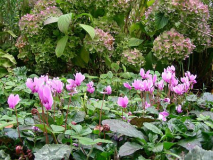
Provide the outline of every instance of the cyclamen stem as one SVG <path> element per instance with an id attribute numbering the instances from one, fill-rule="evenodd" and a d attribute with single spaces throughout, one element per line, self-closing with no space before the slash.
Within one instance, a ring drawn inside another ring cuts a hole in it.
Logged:
<path id="1" fill-rule="evenodd" d="M 143 93 L 141 91 L 141 97 L 142 109 L 144 110 L 143 117 L 145 113 L 145 105 L 143 103 Z"/>
<path id="2" fill-rule="evenodd" d="M 19 124 L 18 119 L 16 105 L 15 108 L 16 116 L 17 126 L 19 138 L 22 144 L 22 140 L 20 134 L 19 128 Z"/>
<path id="3" fill-rule="evenodd" d="M 103 98 L 100 112 L 99 123 L 99 135 L 100 137 L 101 127 L 101 123 L 102 109 L 104 103 L 105 95 L 106 94 L 103 94 Z"/>
<path id="4" fill-rule="evenodd" d="M 43 120 L 44 129 L 46 137 L 46 144 L 49 144 L 49 139 L 48 138 L 47 131 L 44 120 L 45 118 L 43 105 L 41 103 L 42 108 L 42 112 Z"/>
<path id="5" fill-rule="evenodd" d="M 67 122 L 68 117 L 70 102 L 71 104 L 71 96 L 70 96 L 67 110 L 65 124 L 65 130 L 66 132 Z"/>

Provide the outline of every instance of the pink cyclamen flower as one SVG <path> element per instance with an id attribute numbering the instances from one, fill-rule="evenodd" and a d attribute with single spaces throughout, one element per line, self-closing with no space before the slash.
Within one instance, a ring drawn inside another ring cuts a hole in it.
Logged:
<path id="1" fill-rule="evenodd" d="M 170 82 L 172 78 L 172 73 L 170 72 L 165 72 L 165 70 L 162 74 L 162 77 L 165 82 L 170 83 Z"/>
<path id="2" fill-rule="evenodd" d="M 166 117 L 169 116 L 169 113 L 165 111 L 161 112 L 160 111 L 158 119 L 165 121 L 167 120 Z"/>
<path id="3" fill-rule="evenodd" d="M 152 104 L 149 104 L 146 100 L 145 105 L 145 109 L 149 108 L 151 105 Z"/>
<path id="4" fill-rule="evenodd" d="M 53 79 L 51 82 L 51 86 L 54 92 L 59 93 L 61 93 L 63 89 L 64 84 L 58 79 Z"/>
<path id="5" fill-rule="evenodd" d="M 122 108 L 126 108 L 128 104 L 128 99 L 126 95 L 123 99 L 123 97 L 119 97 L 117 102 L 119 106 L 124 107 Z"/>
<path id="6" fill-rule="evenodd" d="M 130 90 L 131 90 L 131 85 L 127 82 L 122 84 L 124 85 L 124 87 Z"/>
<path id="7" fill-rule="evenodd" d="M 141 80 L 134 80 L 134 83 L 133 81 L 132 85 L 135 89 L 136 90 L 142 90 L 143 86 L 143 84 Z"/>
<path id="8" fill-rule="evenodd" d="M 20 99 L 18 94 L 14 96 L 14 94 L 10 94 L 9 98 L 8 96 L 8 102 L 7 100 L 9 107 L 9 108 L 14 109 L 17 104 L 19 103 Z"/>
<path id="9" fill-rule="evenodd" d="M 169 98 L 165 98 L 164 100 L 163 98 L 163 102 L 170 103 L 170 99 Z"/>
<path id="10" fill-rule="evenodd" d="M 164 80 L 162 80 L 158 82 L 157 85 L 158 89 L 162 91 L 164 88 Z"/>
<path id="11" fill-rule="evenodd" d="M 50 87 L 46 85 L 42 86 L 41 86 L 38 93 L 39 95 L 39 99 L 40 97 L 41 102 L 44 106 L 46 109 L 47 110 L 51 110 L 53 103 L 53 99 Z"/>
<path id="12" fill-rule="evenodd" d="M 76 86 L 75 81 L 72 79 L 67 79 L 67 82 L 70 83 L 66 85 L 66 89 L 69 91 L 74 89 L 73 88 L 77 87 Z"/>
<path id="13" fill-rule="evenodd" d="M 35 93 L 35 89 L 34 88 L 35 86 L 33 80 L 30 78 L 28 78 L 26 82 L 26 86 L 33 92 L 31 93 Z"/>
<path id="14" fill-rule="evenodd" d="M 87 86 L 87 91 L 92 94 L 95 90 L 94 85 L 94 83 L 92 81 L 88 83 Z"/>
<path id="15" fill-rule="evenodd" d="M 112 92 L 111 86 L 107 86 L 104 90 L 105 90 L 104 94 L 106 94 L 110 95 Z"/>
<path id="16" fill-rule="evenodd" d="M 177 86 L 173 87 L 173 90 L 176 94 L 181 95 L 184 93 L 184 85 L 182 84 L 178 84 Z"/>
<path id="17" fill-rule="evenodd" d="M 145 72 L 143 68 L 141 68 L 140 73 L 141 77 L 144 79 L 148 78 L 149 80 L 152 76 L 150 74 L 150 73 L 149 69 L 145 74 Z"/>
<path id="18" fill-rule="evenodd" d="M 81 84 L 85 78 L 85 76 L 80 73 L 76 73 L 75 78 L 75 84 L 78 86 L 82 85 Z"/>
<path id="19" fill-rule="evenodd" d="M 183 106 L 179 105 L 177 106 L 176 107 L 176 111 L 179 113 L 183 112 L 182 107 Z"/>

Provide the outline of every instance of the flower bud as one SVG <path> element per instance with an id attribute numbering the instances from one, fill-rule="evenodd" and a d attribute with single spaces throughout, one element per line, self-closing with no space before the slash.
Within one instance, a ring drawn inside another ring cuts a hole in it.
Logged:
<path id="1" fill-rule="evenodd" d="M 108 124 L 104 124 L 106 125 L 103 125 L 103 131 L 107 131 L 105 132 L 110 131 L 110 126 Z"/>
<path id="2" fill-rule="evenodd" d="M 31 111 L 32 114 L 35 115 L 39 113 L 37 109 L 35 108 L 34 107 Z"/>
<path id="3" fill-rule="evenodd" d="M 72 125 L 76 125 L 77 123 L 74 121 L 71 122 Z"/>
<path id="4" fill-rule="evenodd" d="M 19 146 L 16 147 L 16 154 L 22 154 L 23 152 L 23 147 L 19 145 Z"/>

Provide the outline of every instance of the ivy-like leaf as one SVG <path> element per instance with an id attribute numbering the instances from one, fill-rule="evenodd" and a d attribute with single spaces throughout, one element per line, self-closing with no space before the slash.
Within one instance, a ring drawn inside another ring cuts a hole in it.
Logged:
<path id="1" fill-rule="evenodd" d="M 188 155 L 187 153 L 184 159 L 189 160 L 208 160 L 213 159 L 213 151 L 208 151 L 201 148 L 197 146 L 195 146 L 193 150 L 189 151 Z"/>
<path id="2" fill-rule="evenodd" d="M 68 160 L 71 152 L 71 150 L 70 146 L 62 144 L 47 144 L 44 146 L 34 154 L 35 156 L 35 160 L 58 160 L 63 159 Z"/>
<path id="3" fill-rule="evenodd" d="M 150 123 L 145 122 L 143 125 L 149 130 L 150 130 L 155 133 L 158 134 L 163 135 L 163 132 L 158 128 L 154 125 Z"/>
<path id="4" fill-rule="evenodd" d="M 126 142 L 125 144 L 121 146 L 119 150 L 119 154 L 121 157 L 133 154 L 135 152 L 138 150 L 142 149 L 143 147 L 140 145 L 136 143 L 134 143 Z"/>
<path id="5" fill-rule="evenodd" d="M 144 137 L 142 133 L 143 132 L 138 131 L 135 127 L 128 123 L 124 122 L 120 120 L 113 119 L 109 119 L 107 120 L 103 120 L 102 123 L 104 125 L 108 125 L 110 126 L 110 130 L 114 132 L 116 132 L 127 136 L 132 137 L 143 139 L 144 139 Z"/>

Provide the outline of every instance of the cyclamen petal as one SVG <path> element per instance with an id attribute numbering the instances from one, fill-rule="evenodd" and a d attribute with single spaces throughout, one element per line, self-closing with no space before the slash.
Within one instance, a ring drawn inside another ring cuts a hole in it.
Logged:
<path id="1" fill-rule="evenodd" d="M 18 94 L 14 96 L 14 94 L 10 94 L 9 98 L 8 96 L 8 102 L 7 100 L 9 107 L 9 108 L 14 109 L 17 104 L 19 103 L 20 99 Z"/>
<path id="2" fill-rule="evenodd" d="M 178 113 L 182 113 L 183 112 L 182 107 L 183 106 L 180 105 L 176 106 L 176 110 Z"/>
<path id="3" fill-rule="evenodd" d="M 75 84 L 78 86 L 80 86 L 83 81 L 85 78 L 85 76 L 80 73 L 75 73 L 77 74 L 73 76 L 75 76 Z"/>
<path id="4" fill-rule="evenodd" d="M 44 106 L 46 109 L 47 110 L 51 110 L 53 103 L 53 99 L 50 87 L 46 85 L 42 86 L 41 86 L 38 93 L 39 95 L 39 99 L 40 97 L 41 102 Z"/>
<path id="5" fill-rule="evenodd" d="M 160 111 L 158 119 L 165 121 L 167 120 L 166 117 L 169 116 L 169 113 L 165 111 L 161 112 Z"/>
<path id="6" fill-rule="evenodd" d="M 131 86 L 130 85 L 127 81 L 126 83 L 123 83 L 124 87 L 130 90 L 131 90 Z"/>
<path id="7" fill-rule="evenodd" d="M 119 97 L 117 102 L 119 106 L 124 107 L 122 108 L 126 108 L 128 104 L 128 99 L 126 95 L 123 99 L 123 97 Z"/>

